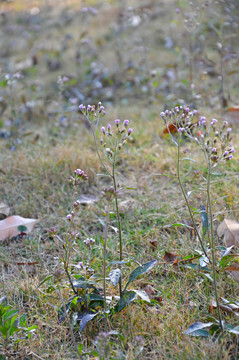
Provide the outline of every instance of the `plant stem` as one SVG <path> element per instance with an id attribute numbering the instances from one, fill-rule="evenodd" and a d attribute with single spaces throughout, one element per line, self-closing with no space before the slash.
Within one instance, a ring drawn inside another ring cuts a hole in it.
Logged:
<path id="1" fill-rule="evenodd" d="M 60 298 L 61 301 L 64 309 L 65 314 L 68 324 L 71 337 L 72 341 L 74 346 L 79 359 L 81 359 L 81 357 L 79 357 L 79 353 L 77 345 L 74 334 L 72 328 L 71 322 L 68 314 L 67 311 L 63 297 L 61 289 L 61 285 L 59 283 L 58 290 L 58 291 Z"/>
<path id="2" fill-rule="evenodd" d="M 177 165 L 177 176 L 181 191 L 183 195 L 189 212 L 192 223 L 200 243 L 202 249 L 206 257 L 208 258 L 208 256 L 202 241 L 202 239 L 198 231 L 196 223 L 188 201 L 187 196 L 181 181 L 180 174 L 180 146 L 181 136 L 178 141 L 178 145 L 177 146 L 178 150 Z"/>
<path id="3" fill-rule="evenodd" d="M 213 226 L 213 220 L 212 207 L 210 195 L 210 191 L 211 171 L 211 167 L 210 158 L 208 161 L 208 165 L 207 186 L 207 199 L 209 212 L 210 230 L 210 236 L 209 241 L 210 239 L 210 245 L 212 253 L 212 259 L 213 279 L 214 291 L 216 300 L 218 316 L 219 321 L 222 332 L 223 332 L 223 327 L 221 315 L 220 311 L 218 293 L 217 289 L 216 270 L 215 249 L 214 235 Z"/>
<path id="4" fill-rule="evenodd" d="M 122 234 L 120 217 L 118 203 L 117 194 L 115 194 L 115 198 L 116 214 L 117 219 L 118 223 L 119 238 L 120 254 L 120 261 L 124 260 L 123 259 L 122 241 Z M 113 184 L 115 193 L 117 190 L 116 180 L 115 173 L 115 159 L 114 159 L 112 171 Z M 120 298 L 122 298 L 122 282 L 120 277 L 119 286 Z M 121 263 L 119 266 L 120 270 L 121 268 Z"/>
<path id="5" fill-rule="evenodd" d="M 96 134 L 91 125 L 90 123 L 91 130 L 93 134 L 94 138 L 95 147 L 97 152 L 98 157 L 103 167 L 109 176 L 112 178 L 112 175 L 104 163 L 101 157 L 98 147 L 97 143 Z"/>
<path id="6" fill-rule="evenodd" d="M 106 220 L 104 236 L 104 247 L 103 252 L 104 250 L 103 258 L 104 256 L 103 271 L 103 283 L 104 301 L 104 308 L 105 314 L 107 310 L 106 293 L 106 256 L 107 244 L 108 234 L 109 216 L 109 206 L 107 202 L 106 209 Z"/>

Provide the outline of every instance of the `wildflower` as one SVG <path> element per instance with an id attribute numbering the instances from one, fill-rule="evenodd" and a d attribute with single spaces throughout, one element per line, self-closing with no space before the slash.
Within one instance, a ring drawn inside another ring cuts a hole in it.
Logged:
<path id="1" fill-rule="evenodd" d="M 70 223 L 72 220 L 72 214 L 68 214 L 66 217 Z"/>
<path id="2" fill-rule="evenodd" d="M 83 241 L 85 245 L 89 247 L 94 244 L 95 244 L 95 240 L 92 238 L 88 238 Z"/>
<path id="3" fill-rule="evenodd" d="M 165 112 L 161 112 L 160 114 L 163 119 L 165 116 Z"/>
<path id="4" fill-rule="evenodd" d="M 228 134 L 230 134 L 232 130 L 232 128 L 228 128 L 227 131 Z"/>
<path id="5" fill-rule="evenodd" d="M 116 119 L 115 122 L 115 123 L 118 128 L 120 121 L 120 119 Z"/>
<path id="6" fill-rule="evenodd" d="M 127 129 L 129 122 L 129 120 L 125 119 L 127 120 L 124 120 L 123 124 Z"/>
<path id="7" fill-rule="evenodd" d="M 101 130 L 104 135 L 105 135 L 105 127 L 102 127 Z"/>
<path id="8" fill-rule="evenodd" d="M 88 176 L 87 175 L 84 171 L 80 169 L 76 169 L 74 172 L 78 179 L 83 180 L 88 180 Z"/>
<path id="9" fill-rule="evenodd" d="M 107 127 L 109 134 L 111 130 L 111 125 L 109 123 Z"/>
<path id="10" fill-rule="evenodd" d="M 176 8 L 175 12 L 178 14 L 180 13 L 180 9 Z"/>
<path id="11" fill-rule="evenodd" d="M 130 128 L 128 130 L 128 136 L 130 136 L 133 130 L 134 129 Z"/>
<path id="12" fill-rule="evenodd" d="M 179 132 L 181 133 L 185 131 L 185 129 L 181 127 L 179 127 L 178 129 L 178 133 Z"/>
<path id="13" fill-rule="evenodd" d="M 217 149 L 215 148 L 213 148 L 212 151 L 212 153 L 217 153 Z"/>

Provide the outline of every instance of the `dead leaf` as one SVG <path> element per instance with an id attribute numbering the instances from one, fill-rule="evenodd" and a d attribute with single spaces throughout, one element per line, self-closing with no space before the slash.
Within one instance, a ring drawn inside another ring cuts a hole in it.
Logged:
<path id="1" fill-rule="evenodd" d="M 94 203 L 98 201 L 98 198 L 92 195 L 88 194 L 82 194 L 77 201 L 81 204 L 84 205 L 89 205 Z"/>
<path id="2" fill-rule="evenodd" d="M 222 223 L 218 226 L 217 231 L 218 236 L 220 237 L 224 236 L 224 241 L 227 247 L 229 247 L 233 245 L 238 246 L 239 246 L 239 224 L 237 221 L 228 219 L 224 219 Z"/>
<path id="3" fill-rule="evenodd" d="M 233 263 L 231 264 L 225 268 L 225 270 L 230 271 L 239 271 L 239 263 Z"/>
<path id="4" fill-rule="evenodd" d="M 3 203 L 0 203 L 0 220 L 5 218 L 9 214 L 10 210 L 9 206 Z"/>
<path id="5" fill-rule="evenodd" d="M 228 108 L 226 113 L 225 116 L 226 120 L 231 124 L 234 124 L 239 123 L 239 106 L 234 106 L 229 108 Z"/>
<path id="6" fill-rule="evenodd" d="M 177 255 L 175 255 L 171 253 L 165 251 L 164 257 L 163 258 L 164 262 L 169 263 L 171 263 L 173 265 L 177 265 L 178 263 L 178 259 Z"/>
<path id="7" fill-rule="evenodd" d="M 27 232 L 30 233 L 37 222 L 39 220 L 34 219 L 24 218 L 17 215 L 13 216 L 11 216 L 5 219 L 0 221 L 0 241 L 3 241 L 9 238 L 16 236 L 22 232 L 17 228 L 20 226 L 24 226 L 27 228 Z"/>

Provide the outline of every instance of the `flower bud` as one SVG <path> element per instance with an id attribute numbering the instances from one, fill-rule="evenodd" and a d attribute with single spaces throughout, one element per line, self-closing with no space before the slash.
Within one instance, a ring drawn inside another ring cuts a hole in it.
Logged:
<path id="1" fill-rule="evenodd" d="M 129 124 L 129 120 L 125 119 L 127 120 L 124 120 L 123 125 L 127 128 Z"/>
<path id="2" fill-rule="evenodd" d="M 130 128 L 128 130 L 128 136 L 130 136 L 133 130 L 134 129 Z"/>
<path id="3" fill-rule="evenodd" d="M 105 135 L 105 127 L 102 127 L 101 130 L 104 135 Z"/>
<path id="4" fill-rule="evenodd" d="M 115 123 L 118 128 L 120 121 L 120 119 L 116 119 L 115 122 Z"/>

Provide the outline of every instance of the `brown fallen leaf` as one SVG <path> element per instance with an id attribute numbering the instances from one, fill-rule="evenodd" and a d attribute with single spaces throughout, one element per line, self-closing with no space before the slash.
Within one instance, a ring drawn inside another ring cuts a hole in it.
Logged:
<path id="1" fill-rule="evenodd" d="M 17 215 L 13 216 L 10 216 L 5 219 L 0 221 L 0 241 L 3 241 L 9 238 L 16 236 L 21 233 L 21 230 L 18 230 L 18 227 L 23 225 L 27 228 L 27 232 L 30 233 L 37 222 L 39 220 L 34 219 L 24 218 Z"/>
<path id="2" fill-rule="evenodd" d="M 225 270 L 230 271 L 239 271 L 239 263 L 233 263 L 231 264 L 225 268 Z"/>
<path id="3" fill-rule="evenodd" d="M 178 263 L 178 259 L 177 255 L 170 253 L 165 251 L 164 257 L 163 258 L 164 262 L 169 263 L 171 263 L 173 265 L 177 265 Z"/>
<path id="4" fill-rule="evenodd" d="M 10 210 L 9 206 L 4 203 L 0 203 L 0 220 L 5 218 L 9 214 Z"/>
<path id="5" fill-rule="evenodd" d="M 235 314 L 233 315 L 239 316 L 238 309 L 238 307 L 233 304 L 230 304 L 230 302 L 223 298 L 221 298 L 222 304 L 220 301 L 219 306 L 219 308 L 223 311 L 229 314 Z M 214 309 L 218 308 L 217 307 L 217 304 L 215 300 L 213 300 L 210 302 L 209 309 L 209 313 L 212 313 Z"/>
<path id="6" fill-rule="evenodd" d="M 220 237 L 224 236 L 224 241 L 226 246 L 229 247 L 233 245 L 238 246 L 239 246 L 239 224 L 237 221 L 228 219 L 224 219 L 222 223 L 218 226 L 217 231 L 218 236 Z"/>
<path id="7" fill-rule="evenodd" d="M 228 108 L 225 115 L 226 120 L 231 124 L 234 124 L 239 123 L 239 106 L 235 106 Z"/>

